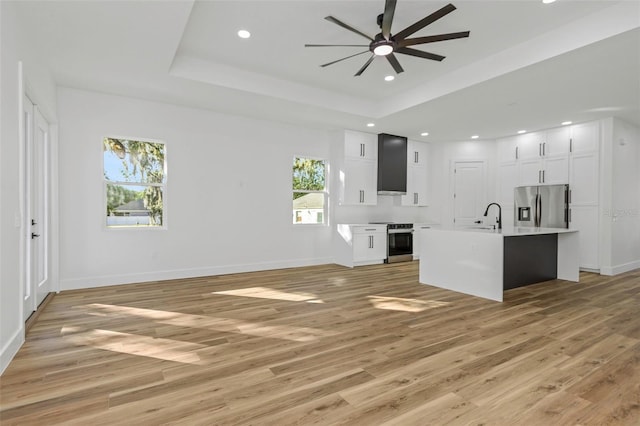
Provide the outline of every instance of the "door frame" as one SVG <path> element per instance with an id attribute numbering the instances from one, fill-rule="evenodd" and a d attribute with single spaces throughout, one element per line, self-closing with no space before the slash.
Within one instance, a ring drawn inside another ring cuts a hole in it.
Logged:
<path id="1" fill-rule="evenodd" d="M 18 157 L 19 165 L 19 214 L 16 212 L 16 225 L 20 225 L 20 254 L 19 259 L 20 276 L 19 283 L 20 305 L 19 309 L 21 322 L 26 321 L 24 300 L 25 296 L 24 288 L 30 281 L 31 267 L 31 252 L 30 235 L 31 231 L 30 216 L 30 207 L 31 199 L 29 174 L 31 169 L 31 157 L 24 132 L 24 97 L 28 97 L 31 102 L 36 106 L 44 119 L 49 125 L 49 134 L 48 145 L 45 150 L 46 173 L 45 178 L 47 189 L 48 222 L 46 239 L 48 240 L 47 249 L 47 274 L 50 279 L 50 292 L 59 292 L 59 249 L 58 182 L 58 125 L 54 119 L 55 114 L 43 104 L 38 103 L 41 98 L 29 83 L 25 76 L 22 61 L 18 61 L 18 85 L 19 95 L 18 103 L 19 153 Z"/>
<path id="2" fill-rule="evenodd" d="M 482 184 L 481 203 L 487 204 L 487 193 L 488 189 L 487 182 L 487 160 L 485 159 L 466 158 L 458 159 L 454 158 L 449 161 L 449 200 L 448 207 L 450 214 L 445 216 L 448 220 L 450 226 L 455 226 L 454 217 L 455 219 L 455 171 L 456 165 L 462 163 L 482 163 Z"/>

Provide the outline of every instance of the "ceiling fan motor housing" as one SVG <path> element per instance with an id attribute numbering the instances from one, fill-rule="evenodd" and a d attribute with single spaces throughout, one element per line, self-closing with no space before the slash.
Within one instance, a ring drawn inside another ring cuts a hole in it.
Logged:
<path id="1" fill-rule="evenodd" d="M 387 41 L 383 36 L 381 32 L 375 36 L 374 41 L 371 42 L 369 46 L 369 50 L 375 54 L 381 56 L 391 53 L 395 50 L 396 46 L 395 40 L 391 37 Z M 387 53 L 380 53 L 380 48 L 383 48 L 382 51 Z M 384 50 L 383 46 L 390 46 Z"/>

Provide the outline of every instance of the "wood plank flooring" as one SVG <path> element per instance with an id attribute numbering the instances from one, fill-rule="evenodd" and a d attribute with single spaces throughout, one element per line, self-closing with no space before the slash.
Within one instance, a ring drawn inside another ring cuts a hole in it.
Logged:
<path id="1" fill-rule="evenodd" d="M 0 380 L 0 424 L 4 425 L 291 425 L 640 425 L 640 269 L 611 278 L 582 272 L 580 284 L 557 280 L 508 291 L 503 304 L 418 284 L 418 262 L 350 268 L 331 265 L 158 282 L 63 292 L 50 302 L 31 329 L 25 343 Z"/>

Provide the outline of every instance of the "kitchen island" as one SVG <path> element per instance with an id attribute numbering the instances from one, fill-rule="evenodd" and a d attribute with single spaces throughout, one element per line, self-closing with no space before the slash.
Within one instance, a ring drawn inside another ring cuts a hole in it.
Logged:
<path id="1" fill-rule="evenodd" d="M 421 240 L 419 274 L 419 282 L 425 284 L 502 302 L 505 290 L 554 279 L 560 279 L 579 282 L 579 250 L 578 231 L 573 229 L 513 227 L 499 230 L 463 228 L 457 229 L 426 229 L 419 231 Z"/>

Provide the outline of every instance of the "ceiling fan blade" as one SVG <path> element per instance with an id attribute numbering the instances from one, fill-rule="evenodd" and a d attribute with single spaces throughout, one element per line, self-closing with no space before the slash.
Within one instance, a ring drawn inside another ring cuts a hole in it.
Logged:
<path id="1" fill-rule="evenodd" d="M 354 76 L 360 76 L 372 62 L 376 55 L 372 55 L 362 67 Z"/>
<path id="2" fill-rule="evenodd" d="M 394 38 L 398 41 L 402 41 L 407 37 L 439 19 L 457 9 L 451 4 L 449 4 L 428 16 L 408 27 L 396 34 L 395 34 Z"/>
<path id="3" fill-rule="evenodd" d="M 393 53 L 390 54 L 385 56 L 391 65 L 398 74 L 403 72 L 404 71 L 397 59 Z"/>
<path id="4" fill-rule="evenodd" d="M 353 57 L 356 56 L 369 52 L 369 50 L 368 50 L 361 52 L 345 57 L 328 63 L 320 65 L 321 67 L 325 67 L 336 63 Z"/>
<path id="5" fill-rule="evenodd" d="M 346 29 L 362 36 L 372 41 L 374 40 L 372 37 L 364 33 L 345 23 L 332 16 L 326 16 L 325 19 L 338 25 Z"/>
<path id="6" fill-rule="evenodd" d="M 449 40 L 462 38 L 469 37 L 470 31 L 463 31 L 465 32 L 460 32 L 444 34 L 422 37 L 415 38 L 409 39 L 404 39 L 396 44 L 400 47 L 404 47 L 413 45 L 429 43 Z"/>
<path id="7" fill-rule="evenodd" d="M 344 44 L 306 44 L 303 46 L 308 47 L 368 47 L 368 45 L 364 45 Z"/>
<path id="8" fill-rule="evenodd" d="M 431 53 L 405 47 L 396 48 L 395 52 L 409 55 L 422 58 L 429 59 L 437 61 L 441 61 L 446 57 Z"/>
<path id="9" fill-rule="evenodd" d="M 381 28 L 381 32 L 383 36 L 386 40 L 389 40 L 391 33 L 391 27 L 396 6 L 396 0 L 386 0 L 385 5 L 385 9 L 383 13 L 383 18 Z"/>

